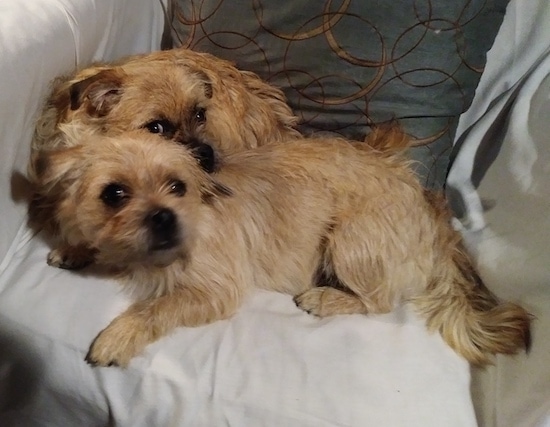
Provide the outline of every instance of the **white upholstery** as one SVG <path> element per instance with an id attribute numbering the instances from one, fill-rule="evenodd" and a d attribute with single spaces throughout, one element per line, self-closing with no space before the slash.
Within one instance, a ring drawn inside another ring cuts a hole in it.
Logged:
<path id="1" fill-rule="evenodd" d="M 473 408 L 469 394 L 469 373 L 467 364 L 444 344 L 440 336 L 428 334 L 422 322 L 405 310 L 378 317 L 348 316 L 318 321 L 297 309 L 289 296 L 259 291 L 233 319 L 200 328 L 179 330 L 147 348 L 145 354 L 135 358 L 128 369 L 89 367 L 83 359 L 94 336 L 131 302 L 114 281 L 51 268 L 45 262 L 48 247 L 41 236 L 32 236 L 25 224 L 25 204 L 19 200 L 17 173 L 24 173 L 34 120 L 52 77 L 93 61 L 158 48 L 163 24 L 161 3 L 149 0 L 5 0 L 0 3 L 0 94 L 1 181 L 0 264 L 0 426 L 168 426 L 316 426 L 474 426 Z"/>

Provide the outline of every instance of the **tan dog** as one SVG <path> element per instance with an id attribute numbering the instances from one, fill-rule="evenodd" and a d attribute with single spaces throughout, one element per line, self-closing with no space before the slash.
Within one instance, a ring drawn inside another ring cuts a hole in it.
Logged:
<path id="1" fill-rule="evenodd" d="M 158 134 L 183 144 L 191 144 L 195 141 L 210 144 L 220 155 L 294 137 L 299 137 L 299 133 L 294 129 L 297 120 L 286 103 L 284 95 L 280 90 L 263 81 L 254 73 L 238 70 L 229 62 L 205 53 L 196 52 L 186 49 L 174 49 L 129 57 L 112 64 L 97 64 L 81 70 L 72 75 L 57 80 L 38 120 L 32 145 L 33 151 L 63 147 L 80 142 L 65 139 L 62 128 L 69 126 L 86 133 L 95 132 L 114 136 L 130 131 L 140 130 Z"/>
<path id="2" fill-rule="evenodd" d="M 196 326 L 231 317 L 254 287 L 293 294 L 299 307 L 317 316 L 354 313 L 374 314 L 388 312 L 400 301 L 409 301 L 426 320 L 429 328 L 440 332 L 449 345 L 473 364 L 489 363 L 493 353 L 514 353 L 529 344 L 530 315 L 518 305 L 500 302 L 480 282 L 462 248 L 460 236 L 449 226 L 449 217 L 437 198 L 429 202 L 408 164 L 392 154 L 365 149 L 358 150 L 346 141 L 304 139 L 269 145 L 227 156 L 218 172 L 207 174 L 187 148 L 152 136 L 140 135 L 114 138 L 89 137 L 74 148 L 52 152 L 36 159 L 38 194 L 59 199 L 55 213 L 63 245 L 51 252 L 49 263 L 68 268 L 91 260 L 114 268 L 129 287 L 140 292 L 141 298 L 113 321 L 95 339 L 86 358 L 91 365 L 125 365 L 147 345 L 180 326 Z"/>
<path id="3" fill-rule="evenodd" d="M 208 54 L 195 52 L 187 49 L 174 49 L 129 57 L 112 64 L 96 64 L 68 76 L 57 79 L 38 119 L 32 143 L 33 159 L 42 151 L 62 148 L 81 143 L 81 138 L 66 139 L 65 134 L 74 135 L 96 133 L 104 135 L 115 136 L 130 132 L 152 133 L 199 150 L 209 150 L 208 155 L 199 155 L 205 161 L 201 166 L 208 171 L 216 170 L 217 161 L 225 155 L 267 143 L 301 137 L 295 128 L 297 120 L 286 103 L 282 91 L 264 82 L 254 73 L 238 70 L 231 63 Z M 54 200 L 42 200 L 43 210 L 35 209 L 30 222 L 38 227 L 49 226 Z M 28 172 L 32 178 L 36 173 L 36 165 L 31 162 Z"/>

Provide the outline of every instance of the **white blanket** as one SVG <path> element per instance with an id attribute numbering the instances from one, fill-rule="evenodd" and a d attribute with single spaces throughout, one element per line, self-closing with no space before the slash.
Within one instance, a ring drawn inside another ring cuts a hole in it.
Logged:
<path id="1" fill-rule="evenodd" d="M 83 359 L 94 336 L 131 302 L 114 281 L 51 268 L 45 262 L 48 246 L 40 236 L 32 236 L 25 224 L 25 206 L 17 198 L 17 180 L 11 174 L 25 170 L 34 118 L 52 77 L 95 59 L 107 59 L 158 47 L 163 20 L 159 3 L 148 0 L 10 0 L 0 1 L 0 146 L 2 219 L 0 226 L 0 426 L 173 426 L 206 427 L 230 425 L 238 427 L 371 426 L 466 427 L 476 425 L 469 389 L 470 379 L 468 364 L 445 345 L 439 335 L 427 333 L 423 323 L 405 307 L 385 316 L 342 316 L 320 321 L 295 308 L 290 296 L 266 292 L 256 293 L 233 319 L 198 328 L 181 328 L 147 348 L 144 354 L 134 359 L 128 369 L 91 368 Z"/>
<path id="2" fill-rule="evenodd" d="M 499 358 L 496 365 L 485 370 L 474 372 L 473 395 L 480 425 L 488 427 L 550 427 L 550 421 L 550 1 L 511 1 L 500 32 L 491 51 L 472 106 L 461 118 L 458 135 L 459 152 L 448 179 L 449 194 L 455 205 L 465 204 L 462 228 L 470 249 L 476 256 L 483 279 L 491 289 L 501 296 L 522 302 L 535 316 L 533 324 L 533 347 L 528 356 L 520 355 L 514 358 Z"/>

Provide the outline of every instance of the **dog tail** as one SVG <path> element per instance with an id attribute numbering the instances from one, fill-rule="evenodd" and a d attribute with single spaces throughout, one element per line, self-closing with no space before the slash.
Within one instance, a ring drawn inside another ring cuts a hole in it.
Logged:
<path id="1" fill-rule="evenodd" d="M 513 303 L 500 301 L 484 284 L 474 268 L 471 259 L 463 247 L 461 236 L 452 229 L 448 229 L 447 238 L 439 242 L 448 249 L 439 252 L 448 258 L 436 260 L 439 267 L 427 289 L 422 295 L 415 298 L 413 302 L 419 313 L 425 317 L 430 330 L 439 331 L 445 341 L 472 364 L 477 365 L 491 364 L 493 354 L 514 354 L 522 349 L 529 350 L 531 343 L 530 327 L 532 316 L 522 307 Z M 447 248 L 453 248 L 452 252 Z"/>
<path id="2" fill-rule="evenodd" d="M 373 125 L 369 134 L 365 138 L 363 142 L 357 144 L 358 147 L 365 146 L 369 147 L 381 152 L 402 152 L 413 144 L 411 137 L 405 133 L 399 124 L 395 121 L 391 121 L 389 122 Z"/>
<path id="3" fill-rule="evenodd" d="M 365 148 L 368 147 L 384 153 L 401 153 L 410 148 L 425 145 L 433 141 L 430 139 L 418 139 L 411 135 L 406 133 L 396 119 L 391 121 L 385 122 L 371 126 L 371 132 L 364 138 L 363 142 L 357 143 L 356 146 Z"/>

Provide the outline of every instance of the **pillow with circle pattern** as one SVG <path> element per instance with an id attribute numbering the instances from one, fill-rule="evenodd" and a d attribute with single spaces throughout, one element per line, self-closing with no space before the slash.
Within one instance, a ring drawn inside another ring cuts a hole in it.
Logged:
<path id="1" fill-rule="evenodd" d="M 290 105 L 301 120 L 301 130 L 307 134 L 321 131 L 338 133 L 348 138 L 362 140 L 372 125 L 396 119 L 414 140 L 408 154 L 416 161 L 418 175 L 427 187 L 439 188 L 444 184 L 450 151 L 459 116 L 469 106 L 485 63 L 486 53 L 491 46 L 502 21 L 508 0 L 403 0 L 399 1 L 359 0 L 280 0 L 172 0 L 172 38 L 174 45 L 207 52 L 232 61 L 240 68 L 256 72 L 264 79 L 283 89 Z"/>

